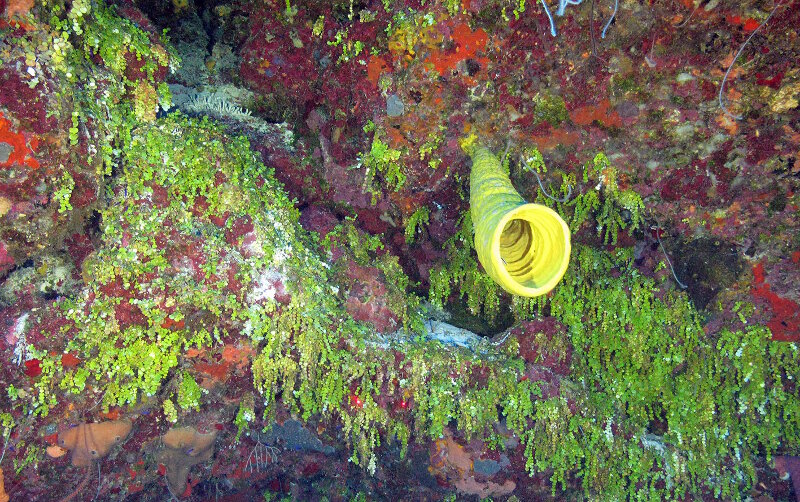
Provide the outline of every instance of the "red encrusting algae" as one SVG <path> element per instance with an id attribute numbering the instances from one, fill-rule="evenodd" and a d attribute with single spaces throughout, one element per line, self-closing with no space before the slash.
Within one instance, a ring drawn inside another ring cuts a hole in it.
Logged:
<path id="1" fill-rule="evenodd" d="M 773 313 L 771 320 L 766 324 L 772 332 L 774 341 L 779 341 L 800 342 L 800 305 L 789 299 L 783 298 L 771 291 L 769 284 L 765 282 L 764 264 L 760 262 L 753 268 L 754 280 L 754 286 L 752 292 L 754 297 L 764 299 L 768 301 Z"/>

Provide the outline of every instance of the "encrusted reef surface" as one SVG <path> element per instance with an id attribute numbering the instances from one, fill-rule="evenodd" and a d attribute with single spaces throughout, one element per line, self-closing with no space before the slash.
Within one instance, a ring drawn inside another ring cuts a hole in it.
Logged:
<path id="1" fill-rule="evenodd" d="M 386 500 L 707 499 L 795 500 L 800 481 L 800 202 L 800 6 L 794 1 L 535 2 L 516 0 L 362 0 L 310 1 L 0 0 L 0 452 L 0 500 Z M 469 208 L 469 143 L 496 151 L 521 196 L 559 211 L 572 231 L 572 260 L 564 279 L 549 295 L 534 299 L 509 296 L 486 275 L 476 258 Z"/>

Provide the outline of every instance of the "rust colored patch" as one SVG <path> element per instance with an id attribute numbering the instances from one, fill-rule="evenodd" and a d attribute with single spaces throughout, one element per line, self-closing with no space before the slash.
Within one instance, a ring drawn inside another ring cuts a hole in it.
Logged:
<path id="1" fill-rule="evenodd" d="M 34 0 L 8 0 L 5 6 L 0 1 L 0 10 L 5 9 L 5 17 L 9 20 L 8 22 L 4 19 L 0 19 L 0 28 L 4 28 L 8 26 L 17 27 L 21 28 L 26 31 L 30 31 L 34 29 L 34 25 L 21 20 L 27 16 L 34 5 Z"/>
<path id="2" fill-rule="evenodd" d="M 480 62 L 486 59 L 476 58 L 478 50 L 483 51 L 488 41 L 488 35 L 483 29 L 479 28 L 473 32 L 468 25 L 463 23 L 455 26 L 451 39 L 455 46 L 453 49 L 444 51 L 433 50 L 428 60 L 440 75 L 445 75 L 448 70 L 454 69 L 459 62 L 466 60 L 470 58 L 475 58 Z"/>
<path id="3" fill-rule="evenodd" d="M 240 348 L 232 345 L 225 345 L 222 354 L 222 360 L 231 365 L 235 365 L 238 371 L 242 371 L 248 367 L 249 367 L 250 362 L 253 352 L 252 348 L 246 345 Z"/>
<path id="4" fill-rule="evenodd" d="M 10 19 L 16 18 L 20 18 L 26 16 L 30 11 L 34 5 L 34 0 L 8 0 L 6 7 L 6 16 Z"/>
<path id="5" fill-rule="evenodd" d="M 184 320 L 175 321 L 171 318 L 167 318 L 164 322 L 161 323 L 161 327 L 165 329 L 172 329 L 179 330 L 184 328 L 185 324 Z"/>
<path id="6" fill-rule="evenodd" d="M 569 114 L 571 119 L 576 125 L 587 126 L 595 122 L 607 127 L 622 127 L 622 121 L 618 113 L 611 109 L 610 103 L 608 99 L 604 99 L 596 104 L 582 106 L 572 110 Z"/>
<path id="7" fill-rule="evenodd" d="M 368 61 L 367 68 L 367 80 L 371 82 L 373 85 L 377 86 L 382 73 L 389 71 L 389 67 L 383 58 L 373 55 L 371 55 Z"/>
<path id="8" fill-rule="evenodd" d="M 569 146 L 577 144 L 580 138 L 578 133 L 567 131 L 563 129 L 556 129 L 547 135 L 534 135 L 530 138 L 539 150 L 548 150 L 556 147 L 560 145 Z"/>
<path id="9" fill-rule="evenodd" d="M 781 297 L 771 291 L 770 285 L 765 280 L 765 275 L 763 263 L 759 263 L 753 267 L 754 282 L 752 293 L 754 297 L 764 299 L 769 302 L 773 314 L 771 319 L 767 324 L 773 335 L 772 340 L 779 341 L 800 342 L 800 305 L 789 299 Z"/>
<path id="10" fill-rule="evenodd" d="M 61 356 L 61 363 L 63 368 L 69 368 L 74 367 L 81 363 L 81 359 L 78 358 L 70 353 L 66 353 Z"/>
<path id="11" fill-rule="evenodd" d="M 4 482 L 3 471 L 1 467 L 0 470 L 0 502 L 7 502 L 9 501 L 9 497 L 4 487 Z"/>
<path id="12" fill-rule="evenodd" d="M 10 122 L 0 112 L 0 142 L 6 143 L 13 148 L 6 162 L 0 163 L 2 167 L 14 165 L 24 165 L 32 169 L 38 169 L 39 163 L 32 155 L 35 149 L 38 145 L 38 141 L 33 135 L 22 132 L 16 132 L 12 131 Z"/>
<path id="13" fill-rule="evenodd" d="M 228 374 L 231 364 L 227 362 L 219 364 L 214 364 L 199 362 L 193 366 L 199 372 L 209 376 L 218 381 L 223 381 L 227 380 Z"/>
<path id="14" fill-rule="evenodd" d="M 108 413 L 99 413 L 99 416 L 110 420 L 117 420 L 121 417 L 121 412 L 120 408 L 116 407 L 111 409 L 110 409 Z"/>

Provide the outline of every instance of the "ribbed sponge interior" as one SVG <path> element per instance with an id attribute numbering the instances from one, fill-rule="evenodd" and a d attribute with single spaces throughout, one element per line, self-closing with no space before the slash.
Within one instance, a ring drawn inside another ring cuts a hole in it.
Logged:
<path id="1" fill-rule="evenodd" d="M 533 233 L 531 225 L 528 221 L 520 219 L 513 219 L 506 224 L 500 238 L 500 253 L 507 270 L 512 277 L 518 280 L 528 274 L 531 270 L 535 251 Z"/>

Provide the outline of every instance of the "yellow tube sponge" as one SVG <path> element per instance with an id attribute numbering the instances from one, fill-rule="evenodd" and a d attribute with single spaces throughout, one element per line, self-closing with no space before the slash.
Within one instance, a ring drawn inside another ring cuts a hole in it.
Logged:
<path id="1" fill-rule="evenodd" d="M 510 293 L 521 296 L 532 297 L 543 295 L 553 289 L 563 276 L 569 264 L 571 248 L 569 227 L 555 211 L 543 205 L 527 203 L 514 188 L 496 156 L 485 147 L 464 148 L 471 156 L 473 162 L 470 181 L 470 205 L 475 234 L 475 247 L 480 261 L 488 275 L 504 289 Z"/>

